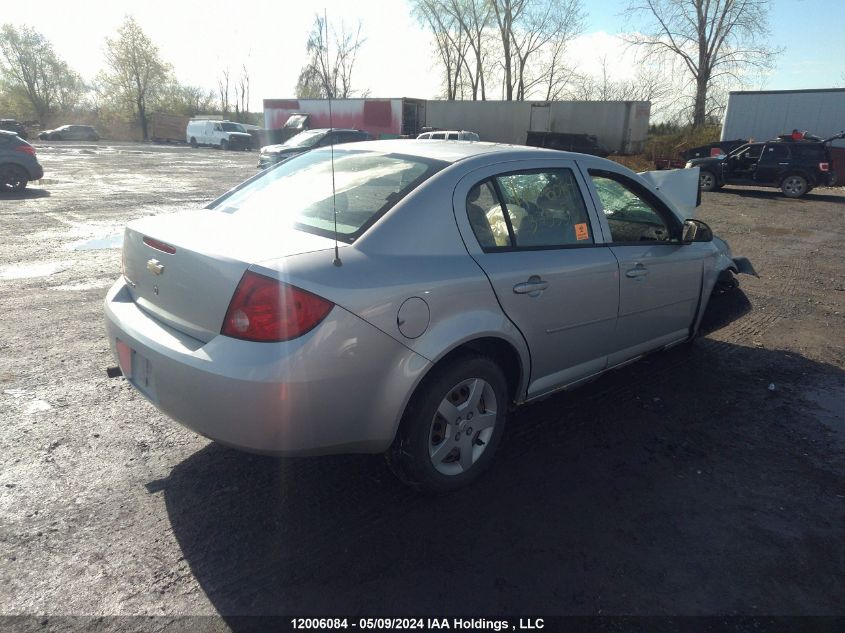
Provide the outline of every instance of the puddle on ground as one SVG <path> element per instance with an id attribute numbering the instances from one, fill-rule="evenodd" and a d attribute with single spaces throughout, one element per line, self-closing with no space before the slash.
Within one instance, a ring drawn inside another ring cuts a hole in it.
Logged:
<path id="1" fill-rule="evenodd" d="M 65 246 L 67 250 L 83 251 L 121 248 L 123 243 L 123 233 L 119 233 L 107 237 L 90 239 L 72 243 Z"/>
<path id="2" fill-rule="evenodd" d="M 63 261 L 61 262 L 53 262 L 33 264 L 23 264 L 7 266 L 0 269 L 0 279 L 25 279 L 49 276 L 57 273 L 66 270 L 76 262 L 72 261 Z"/>
<path id="3" fill-rule="evenodd" d="M 838 387 L 824 389 L 810 390 L 804 393 L 806 398 L 818 406 L 819 411 L 818 418 L 822 423 L 845 436 L 845 389 Z"/>

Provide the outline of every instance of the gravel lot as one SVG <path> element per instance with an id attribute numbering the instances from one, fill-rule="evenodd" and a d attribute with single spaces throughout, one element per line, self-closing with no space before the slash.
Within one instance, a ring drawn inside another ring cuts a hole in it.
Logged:
<path id="1" fill-rule="evenodd" d="M 729 322 L 689 348 L 677 348 L 615 372 L 580 390 L 552 398 L 513 414 L 495 465 L 476 486 L 446 497 L 420 497 L 398 484 L 377 455 L 281 460 L 242 454 L 210 443 L 164 417 L 121 379 L 106 379 L 105 368 L 113 364 L 104 335 L 102 301 L 107 288 L 119 274 L 121 227 L 132 218 L 200 206 L 255 172 L 256 154 L 174 147 L 43 143 L 36 146 L 47 176 L 18 197 L 0 198 L 0 614 L 52 615 L 309 614 L 385 615 L 736 614 L 845 614 L 845 190 L 817 189 L 800 201 L 787 200 L 774 190 L 734 189 L 704 195 L 700 216 L 741 255 L 749 257 L 762 277 L 741 279 L 751 310 Z M 729 307 L 740 315 L 741 293 Z"/>

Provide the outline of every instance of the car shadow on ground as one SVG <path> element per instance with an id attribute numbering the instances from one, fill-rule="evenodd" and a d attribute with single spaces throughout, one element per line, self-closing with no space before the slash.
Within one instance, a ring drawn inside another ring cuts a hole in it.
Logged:
<path id="1" fill-rule="evenodd" d="M 168 478 L 148 483 L 150 494 L 163 493 L 173 532 L 202 590 L 222 616 L 288 614 L 384 616 L 388 615 L 731 614 L 843 614 L 839 582 L 845 573 L 842 432 L 819 421 L 815 405 L 803 395 L 808 388 L 845 389 L 845 372 L 789 352 L 751 348 L 705 338 L 695 344 L 656 354 L 571 393 L 561 394 L 513 413 L 492 469 L 472 487 L 444 496 L 422 496 L 400 485 L 377 455 L 281 460 L 244 454 L 212 443 L 175 467 Z"/>
<path id="2" fill-rule="evenodd" d="M 800 198 L 789 198 L 783 195 L 781 191 L 773 188 L 750 189 L 730 187 L 719 188 L 716 193 L 723 194 L 727 194 L 758 199 L 769 199 L 776 202 L 792 203 L 813 201 L 818 202 L 845 203 L 845 196 L 819 192 L 816 189 L 811 191 Z"/>
<path id="3" fill-rule="evenodd" d="M 48 190 L 28 187 L 20 191 L 6 192 L 0 192 L 0 200 L 23 199 L 32 199 L 48 197 L 52 194 Z"/>

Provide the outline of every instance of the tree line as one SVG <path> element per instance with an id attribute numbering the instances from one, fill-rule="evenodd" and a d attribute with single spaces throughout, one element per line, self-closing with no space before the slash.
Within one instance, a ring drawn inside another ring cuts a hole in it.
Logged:
<path id="1" fill-rule="evenodd" d="M 587 74 L 568 62 L 567 54 L 575 38 L 585 32 L 587 16 L 580 0 L 407 0 L 413 16 L 430 35 L 445 99 L 561 100 L 646 100 L 665 105 L 675 119 L 703 126 L 719 116 L 728 86 L 745 83 L 751 75 L 769 70 L 780 50 L 770 44 L 768 21 L 772 0 L 629 0 L 623 12 L 631 34 L 623 37 L 628 55 L 636 56 L 638 69 L 632 80 L 613 80 L 615 60 L 601 59 L 599 73 Z M 29 27 L 6 24 L 0 28 L 0 110 L 46 124 L 59 115 L 87 112 L 101 118 L 120 116 L 136 121 L 145 140 L 150 112 L 158 110 L 190 116 L 214 112 L 244 120 L 250 100 L 250 76 L 245 63 L 232 73 L 228 67 L 220 72 L 216 91 L 180 83 L 157 47 L 131 16 L 127 16 L 115 35 L 104 40 L 104 68 L 89 84 L 62 59 L 44 36 Z M 295 91 L 298 98 L 345 98 L 370 94 L 352 82 L 359 51 L 366 41 L 360 21 L 354 28 L 329 24 L 324 16 L 316 15 L 306 41 L 307 61 L 300 71 Z"/>
<path id="2" fill-rule="evenodd" d="M 245 63 L 235 74 L 227 68 L 221 71 L 217 91 L 180 83 L 176 78 L 173 67 L 163 60 L 158 48 L 132 17 L 127 16 L 113 37 L 106 37 L 104 43 L 104 68 L 89 84 L 59 56 L 45 37 L 30 27 L 5 24 L 0 28 L 0 112 L 9 113 L 26 120 L 36 120 L 42 125 L 47 125 L 61 116 L 89 114 L 104 122 L 120 117 L 136 122 L 143 138 L 148 140 L 150 113 L 157 110 L 189 116 L 205 113 L 216 113 L 242 120 L 248 112 L 250 77 Z"/>

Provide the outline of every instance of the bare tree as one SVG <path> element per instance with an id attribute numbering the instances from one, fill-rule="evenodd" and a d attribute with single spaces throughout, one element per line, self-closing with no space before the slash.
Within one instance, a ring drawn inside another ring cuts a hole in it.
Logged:
<path id="1" fill-rule="evenodd" d="M 320 85 L 320 96 L 331 98 L 348 98 L 356 92 L 353 88 L 352 77 L 358 52 L 365 41 L 362 35 L 362 25 L 360 21 L 354 31 L 347 31 L 346 25 L 342 23 L 339 30 L 329 26 L 324 18 L 317 14 L 306 44 L 309 60 L 300 72 L 298 86 L 306 87 Z"/>
<path id="2" fill-rule="evenodd" d="M 490 0 L 501 43 L 501 56 L 503 72 L 503 93 L 506 100 L 526 100 L 534 89 L 560 74 L 561 69 L 541 63 L 542 51 L 550 47 L 558 47 L 558 52 L 550 57 L 560 65 L 565 45 L 584 30 L 584 15 L 580 0 Z"/>
<path id="3" fill-rule="evenodd" d="M 419 22 L 430 30 L 433 36 L 439 60 L 444 72 L 445 92 L 446 99 L 453 100 L 457 98 L 462 82 L 466 58 L 470 45 L 463 37 L 464 33 L 456 16 L 448 10 L 444 0 L 413 0 L 413 12 Z"/>
<path id="4" fill-rule="evenodd" d="M 69 110 L 77 106 L 82 98 L 85 88 L 80 76 L 56 55 L 50 42 L 41 34 L 26 26 L 16 28 L 10 24 L 5 24 L 0 31 L 0 75 L 7 90 L 12 93 L 23 95 L 37 117 L 42 123 L 56 109 Z"/>
<path id="5" fill-rule="evenodd" d="M 243 118 L 249 110 L 250 88 L 250 76 L 246 66 L 246 64 L 242 64 L 242 71 L 236 87 L 236 92 L 240 106 L 241 117 Z"/>
<path id="6" fill-rule="evenodd" d="M 167 85 L 171 78 L 171 68 L 161 58 L 157 47 L 146 35 L 133 17 L 127 16 L 118 31 L 116 39 L 106 38 L 105 57 L 107 68 L 100 76 L 100 80 L 113 99 L 120 102 L 134 113 L 141 127 L 144 140 L 148 140 L 148 127 L 147 114 L 148 104 L 155 99 L 158 92 Z"/>
<path id="7" fill-rule="evenodd" d="M 472 52 L 472 65 L 468 51 L 464 50 L 463 62 L 472 90 L 472 100 L 486 100 L 485 73 L 485 59 L 488 53 L 489 28 L 492 21 L 492 4 L 487 0 L 449 0 L 443 2 L 444 8 L 455 21 L 463 35 L 462 39 Z"/>
<path id="8" fill-rule="evenodd" d="M 611 77 L 609 60 L 606 55 L 602 59 L 600 71 L 597 75 L 579 74 L 574 74 L 570 83 L 568 94 L 571 98 L 579 100 L 612 101 L 648 101 L 652 103 L 653 108 L 662 106 L 674 90 L 673 82 L 670 76 L 660 69 L 641 65 L 633 79 L 616 80 Z"/>
<path id="9" fill-rule="evenodd" d="M 230 72 L 228 67 L 222 70 L 218 78 L 218 92 L 220 100 L 220 105 L 221 111 L 224 117 L 228 114 L 230 107 Z"/>
<path id="10" fill-rule="evenodd" d="M 629 42 L 644 49 L 647 56 L 662 59 L 679 60 L 695 88 L 692 121 L 695 126 L 704 125 L 707 121 L 709 92 L 713 83 L 726 79 L 742 80 L 742 74 L 750 70 L 765 70 L 771 67 L 775 55 L 780 52 L 769 44 L 768 18 L 771 8 L 771 0 L 630 0 L 625 13 L 633 20 L 644 20 L 644 33 L 630 36 Z"/>

